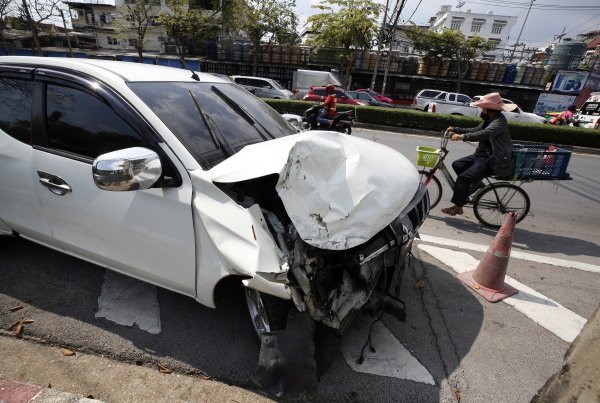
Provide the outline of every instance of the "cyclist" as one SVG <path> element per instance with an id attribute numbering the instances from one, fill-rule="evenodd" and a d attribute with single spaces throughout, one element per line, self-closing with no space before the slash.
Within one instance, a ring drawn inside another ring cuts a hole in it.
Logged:
<path id="1" fill-rule="evenodd" d="M 512 152 L 512 142 L 506 118 L 501 111 L 511 111 L 517 108 L 517 104 L 504 104 L 499 93 L 489 93 L 471 105 L 482 108 L 481 117 L 484 121 L 475 128 L 468 128 L 448 127 L 447 131 L 451 134 L 451 141 L 475 141 L 479 142 L 474 154 L 454 161 L 452 166 L 457 175 L 456 185 L 452 199 L 453 206 L 442 209 L 443 213 L 451 215 L 463 214 L 463 207 L 468 199 L 470 187 L 489 175 L 504 177 L 513 175 Z"/>

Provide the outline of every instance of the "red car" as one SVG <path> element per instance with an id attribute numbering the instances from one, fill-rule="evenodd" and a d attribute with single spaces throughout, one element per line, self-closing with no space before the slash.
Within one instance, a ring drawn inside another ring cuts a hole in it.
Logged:
<path id="1" fill-rule="evenodd" d="M 373 96 L 376 100 L 381 101 L 379 102 L 393 103 L 392 99 L 381 94 L 371 89 L 357 89 L 356 92 L 364 92 L 368 93 Z"/>
<path id="2" fill-rule="evenodd" d="M 335 88 L 336 102 L 339 104 L 346 104 L 368 106 L 367 102 L 356 100 L 344 90 L 341 88 L 337 87 Z M 307 101 L 320 102 L 324 101 L 326 97 L 326 86 L 313 86 L 303 98 L 303 100 Z"/>

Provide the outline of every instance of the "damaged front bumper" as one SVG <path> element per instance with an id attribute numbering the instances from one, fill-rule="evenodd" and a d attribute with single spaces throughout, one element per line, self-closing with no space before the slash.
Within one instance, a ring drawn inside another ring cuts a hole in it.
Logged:
<path id="1" fill-rule="evenodd" d="M 315 248 L 298 239 L 290 256 L 289 282 L 293 301 L 298 310 L 308 312 L 311 317 L 317 321 L 342 331 L 352 318 L 352 313 L 364 306 L 372 311 L 382 310 L 390 313 L 400 320 L 404 319 L 404 304 L 398 299 L 400 282 L 409 255 L 413 240 L 419 228 L 429 213 L 429 198 L 426 188 L 421 185 L 413 199 L 401 214 L 375 236 L 364 244 L 345 251 L 332 251 Z"/>

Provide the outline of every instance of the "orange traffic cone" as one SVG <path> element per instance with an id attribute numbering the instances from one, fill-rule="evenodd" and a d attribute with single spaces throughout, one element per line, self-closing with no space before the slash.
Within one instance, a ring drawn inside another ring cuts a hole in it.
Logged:
<path id="1" fill-rule="evenodd" d="M 434 113 L 436 112 L 436 104 L 437 103 L 433 102 L 430 104 L 431 108 L 431 112 Z"/>
<path id="2" fill-rule="evenodd" d="M 516 214 L 510 211 L 491 245 L 475 270 L 457 275 L 457 278 L 466 286 L 472 289 L 487 300 L 491 302 L 496 302 L 515 294 L 519 291 L 504 282 L 511 248 L 513 235 L 516 222 Z"/>

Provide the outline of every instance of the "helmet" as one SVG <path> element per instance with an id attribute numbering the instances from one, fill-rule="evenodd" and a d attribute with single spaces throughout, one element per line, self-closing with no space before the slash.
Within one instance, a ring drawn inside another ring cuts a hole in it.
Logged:
<path id="1" fill-rule="evenodd" d="M 570 104 L 572 105 L 569 105 L 567 109 L 570 111 L 576 111 L 577 109 L 576 105 L 574 104 Z"/>
<path id="2" fill-rule="evenodd" d="M 332 84 L 328 84 L 326 87 L 326 91 L 327 93 L 331 93 L 334 92 L 335 86 Z"/>

